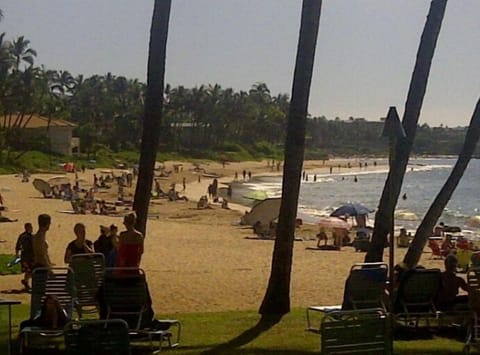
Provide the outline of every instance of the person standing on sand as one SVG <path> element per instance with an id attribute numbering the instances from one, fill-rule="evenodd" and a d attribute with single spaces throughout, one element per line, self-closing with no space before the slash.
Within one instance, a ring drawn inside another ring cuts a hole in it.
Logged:
<path id="1" fill-rule="evenodd" d="M 48 243 L 46 239 L 46 235 L 49 228 L 51 224 L 51 219 L 50 215 L 46 214 L 40 214 L 38 217 L 38 225 L 39 229 L 32 239 L 32 245 L 34 257 L 33 269 L 40 267 L 49 267 L 53 266 L 48 253 Z"/>
<path id="2" fill-rule="evenodd" d="M 70 264 L 73 255 L 80 254 L 93 253 L 94 251 L 93 243 L 89 240 L 86 239 L 86 229 L 84 223 L 77 223 L 74 227 L 74 231 L 76 239 L 69 243 L 65 251 L 64 260 L 65 264 Z"/>
<path id="3" fill-rule="evenodd" d="M 126 229 L 125 231 L 122 231 L 118 237 L 117 253 L 115 263 L 115 267 L 140 267 L 141 257 L 144 251 L 144 239 L 143 234 L 135 229 L 136 216 L 135 212 L 131 212 L 124 217 L 124 221 L 123 223 Z"/>
<path id="4" fill-rule="evenodd" d="M 182 181 L 183 191 L 187 190 L 186 189 L 186 179 L 184 176 Z"/>
<path id="5" fill-rule="evenodd" d="M 15 254 L 17 258 L 20 257 L 21 263 L 22 272 L 24 272 L 24 278 L 20 281 L 27 291 L 30 287 L 28 281 L 31 278 L 32 268 L 34 260 L 32 244 L 33 232 L 33 228 L 31 223 L 25 223 L 24 228 L 24 233 L 20 234 L 17 240 L 15 250 Z"/>
<path id="6" fill-rule="evenodd" d="M 244 182 L 246 178 L 246 170 L 242 170 L 244 171 L 242 173 L 243 177 Z"/>

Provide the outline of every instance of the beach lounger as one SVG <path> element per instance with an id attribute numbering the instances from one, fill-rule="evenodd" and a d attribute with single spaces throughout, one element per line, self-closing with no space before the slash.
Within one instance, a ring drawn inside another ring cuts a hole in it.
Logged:
<path id="1" fill-rule="evenodd" d="M 98 314 L 99 308 L 99 304 L 98 293 L 103 284 L 105 269 L 105 260 L 103 254 L 99 253 L 89 253 L 87 254 L 79 254 L 73 255 L 70 265 L 74 272 L 75 276 L 76 297 L 75 304 L 75 308 L 80 318 L 81 318 L 86 314 Z"/>
<path id="2" fill-rule="evenodd" d="M 73 321 L 67 324 L 64 329 L 64 335 L 66 351 L 66 355 L 131 355 L 128 331 L 128 326 L 125 321 L 118 319 L 112 319 L 110 320 L 89 320 Z"/>
<path id="3" fill-rule="evenodd" d="M 355 309 L 378 308 L 386 310 L 384 300 L 386 296 L 386 286 L 388 270 L 387 264 L 380 262 L 375 263 L 359 263 L 355 264 L 351 267 L 350 274 L 345 285 L 344 298 L 342 306 L 342 310 Z"/>
<path id="4" fill-rule="evenodd" d="M 457 248 L 456 254 L 458 262 L 457 267 L 458 271 L 461 272 L 467 272 L 470 266 L 471 260 L 472 254 L 473 256 L 473 251 L 468 249 L 463 249 Z"/>
<path id="5" fill-rule="evenodd" d="M 471 308 L 472 312 L 472 322 L 467 333 L 467 337 L 466 342 L 464 349 L 464 354 L 470 354 L 471 347 L 473 346 L 477 348 L 480 346 L 480 290 L 480 267 L 473 267 L 468 271 L 467 276 L 467 281 L 469 289 L 469 304 Z"/>
<path id="6" fill-rule="evenodd" d="M 75 297 L 74 274 L 71 268 L 53 267 L 55 268 L 37 268 L 33 271 L 32 278 L 32 283 L 30 309 L 30 319 L 32 320 L 40 315 L 44 301 L 47 295 L 55 296 L 66 313 L 67 318 L 72 319 L 73 307 Z M 19 344 L 20 354 L 25 354 L 32 345 L 31 343 L 34 336 L 39 336 L 53 338 L 57 338 L 63 336 L 63 329 L 51 329 L 38 326 L 27 326 L 20 330 L 19 337 Z"/>
<path id="7" fill-rule="evenodd" d="M 373 308 L 386 310 L 384 302 L 388 269 L 388 267 L 385 263 L 380 262 L 376 263 L 357 263 L 352 266 L 348 277 L 345 284 L 344 297 L 342 305 L 324 306 L 311 306 L 306 309 L 307 325 L 307 330 L 314 332 L 319 332 L 320 328 L 313 325 L 313 312 L 317 312 L 327 314 L 341 310 L 354 310 L 369 309 Z"/>
<path id="8" fill-rule="evenodd" d="M 145 274 L 142 269 L 132 268 L 106 268 L 103 288 L 104 290 L 104 299 L 107 310 L 106 319 L 118 318 L 123 319 L 129 324 L 129 335 L 131 340 L 141 341 L 148 340 L 150 344 L 151 349 L 154 349 L 154 341 L 157 341 L 158 346 L 156 352 L 160 352 L 165 341 L 170 348 L 178 346 L 180 338 L 181 327 L 179 320 L 163 320 L 157 321 L 158 327 L 154 327 L 150 324 L 146 325 L 144 317 L 147 309 L 148 295 Z M 176 341 L 172 342 L 173 335 L 169 328 L 176 327 Z"/>
<path id="9" fill-rule="evenodd" d="M 441 273 L 439 269 L 414 269 L 407 272 L 402 279 L 399 286 L 395 303 L 395 316 L 396 320 L 404 321 L 405 325 L 414 324 L 417 328 L 421 319 L 425 319 L 428 327 L 430 324 L 430 319 L 437 319 L 437 311 L 434 302 L 439 290 L 441 282 Z"/>
<path id="10" fill-rule="evenodd" d="M 336 311 L 326 314 L 321 323 L 321 353 L 324 354 L 384 354 L 392 354 L 393 347 L 390 326 L 389 315 L 381 309 L 363 309 L 365 310 L 345 311 Z"/>

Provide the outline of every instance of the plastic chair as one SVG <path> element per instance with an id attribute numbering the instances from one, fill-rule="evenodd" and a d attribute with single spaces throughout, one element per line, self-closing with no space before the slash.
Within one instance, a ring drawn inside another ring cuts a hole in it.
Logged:
<path id="1" fill-rule="evenodd" d="M 73 270 L 75 275 L 76 297 L 75 307 L 80 318 L 85 314 L 89 313 L 90 314 L 98 313 L 99 307 L 98 293 L 103 284 L 105 269 L 105 262 L 103 254 L 99 253 L 91 253 L 87 254 L 77 254 L 72 256 L 70 266 Z"/>
<path id="2" fill-rule="evenodd" d="M 32 283 L 30 309 L 30 319 L 32 320 L 39 316 L 43 307 L 44 301 L 47 295 L 56 297 L 66 314 L 67 318 L 72 319 L 73 307 L 75 297 L 74 274 L 71 268 L 54 267 L 52 268 L 35 268 L 32 274 Z M 25 354 L 30 346 L 32 336 L 39 336 L 55 338 L 63 335 L 63 329 L 52 329 L 39 326 L 27 326 L 20 330 L 19 341 L 20 354 Z"/>
<path id="3" fill-rule="evenodd" d="M 181 328 L 179 320 L 163 320 L 157 321 L 160 329 L 154 329 L 150 323 L 150 319 L 144 319 L 148 309 L 148 295 L 145 274 L 143 270 L 138 268 L 106 268 L 104 283 L 103 287 L 104 291 L 104 299 L 107 310 L 107 319 L 114 318 L 124 319 L 129 325 L 129 334 L 132 339 L 134 338 L 139 340 L 148 339 L 153 350 L 154 346 L 154 341 L 158 341 L 158 352 L 162 350 L 163 342 L 167 342 L 169 347 L 176 347 L 179 343 Z M 174 325 L 177 329 L 176 341 L 172 344 L 172 333 L 168 330 Z"/>

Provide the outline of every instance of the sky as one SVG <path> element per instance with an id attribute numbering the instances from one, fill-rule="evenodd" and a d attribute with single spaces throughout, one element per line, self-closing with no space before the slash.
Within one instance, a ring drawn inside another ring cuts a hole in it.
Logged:
<path id="1" fill-rule="evenodd" d="M 310 115 L 346 119 L 351 116 L 375 120 L 385 116 L 390 106 L 396 106 L 402 116 L 419 42 L 431 0 L 323 0 L 309 108 Z M 172 85 L 195 86 L 218 83 L 224 88 L 230 87 L 237 91 L 249 89 L 253 83 L 265 82 L 273 95 L 286 92 L 290 96 L 300 21 L 302 0 L 172 0 L 167 51 L 166 81 Z M 67 70 L 75 75 L 112 74 L 146 81 L 149 33 L 154 0 L 2 0 L 0 7 L 4 14 L 0 29 L 10 41 L 23 34 L 38 53 L 35 65 L 44 65 L 48 69 Z M 451 127 L 468 125 L 480 92 L 480 0 L 456 0 L 448 3 L 430 74 L 429 82 L 419 123 L 434 126 L 444 125 Z"/>

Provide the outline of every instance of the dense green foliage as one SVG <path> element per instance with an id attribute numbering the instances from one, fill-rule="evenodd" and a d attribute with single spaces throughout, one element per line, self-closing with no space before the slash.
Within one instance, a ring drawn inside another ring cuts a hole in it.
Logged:
<path id="1" fill-rule="evenodd" d="M 109 73 L 85 78 L 81 75 L 74 77 L 67 71 L 48 70 L 34 66 L 35 52 L 30 46 L 30 42 L 22 36 L 15 40 L 7 41 L 3 32 L 0 36 L 0 116 L 9 116 L 9 126 L 0 126 L 0 158 L 10 161 L 19 159 L 21 154 L 10 152 L 34 150 L 49 152 L 49 142 L 44 139 L 28 140 L 22 132 L 31 114 L 39 114 L 53 120 L 60 118 L 79 124 L 74 133 L 81 139 L 81 151 L 94 159 L 103 150 L 115 151 L 139 150 L 146 84 Z M 219 85 L 202 85 L 191 88 L 166 86 L 164 97 L 165 107 L 165 124 L 161 129 L 160 152 L 182 157 L 222 160 L 240 160 L 264 158 L 280 158 L 283 153 L 286 118 L 290 98 L 284 94 L 272 95 L 266 83 L 255 83 L 249 91 L 235 91 L 231 88 L 223 88 Z M 387 140 L 380 138 L 383 122 L 354 118 L 329 120 L 325 117 L 308 118 L 306 154 L 306 159 L 324 159 L 329 155 L 387 154 L 388 148 Z M 419 127 L 413 154 L 457 154 L 462 144 L 467 128 L 430 127 L 426 124 Z"/>

